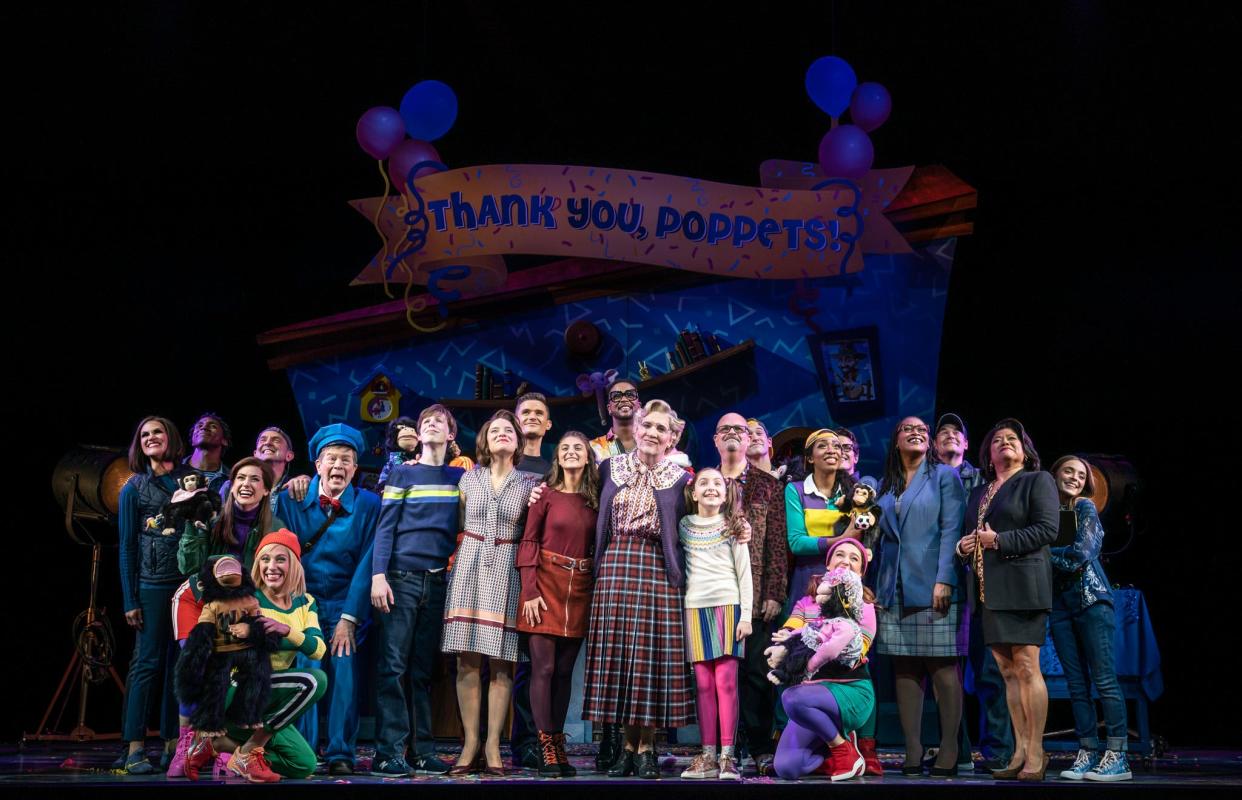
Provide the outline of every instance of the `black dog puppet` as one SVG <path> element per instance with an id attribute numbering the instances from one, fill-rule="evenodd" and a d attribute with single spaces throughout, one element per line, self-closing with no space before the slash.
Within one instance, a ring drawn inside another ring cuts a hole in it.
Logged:
<path id="1" fill-rule="evenodd" d="M 195 526 L 206 531 L 220 512 L 222 503 L 219 493 L 209 490 L 206 478 L 195 470 L 186 470 L 176 476 L 178 487 L 162 508 L 159 516 L 156 520 L 164 535 L 180 534 L 183 530 L 186 522 L 193 522 Z"/>
<path id="2" fill-rule="evenodd" d="M 222 732 L 226 729 L 225 714 L 230 678 L 238 685 L 228 720 L 240 727 L 259 728 L 268 699 L 272 672 L 269 655 L 276 647 L 279 637 L 268 635 L 262 623 L 254 583 L 234 556 L 220 556 L 208 560 L 199 572 L 198 581 L 205 604 L 198 623 L 191 631 L 177 665 L 176 690 L 181 703 L 197 705 L 191 716 L 191 725 L 197 731 Z"/>

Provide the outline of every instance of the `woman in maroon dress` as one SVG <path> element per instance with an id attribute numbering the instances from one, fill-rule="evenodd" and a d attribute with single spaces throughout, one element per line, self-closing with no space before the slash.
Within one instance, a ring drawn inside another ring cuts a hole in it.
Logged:
<path id="1" fill-rule="evenodd" d="M 587 632 L 592 586 L 592 558 L 599 500 L 599 475 L 587 437 L 578 431 L 570 431 L 561 436 L 547 486 L 529 508 L 524 535 L 519 546 L 516 563 L 521 575 L 521 611 L 517 630 L 527 635 L 531 662 L 530 699 L 542 753 L 541 777 L 575 776 L 576 770 L 569 764 L 565 752 L 563 727 L 568 709 L 574 665 Z"/>

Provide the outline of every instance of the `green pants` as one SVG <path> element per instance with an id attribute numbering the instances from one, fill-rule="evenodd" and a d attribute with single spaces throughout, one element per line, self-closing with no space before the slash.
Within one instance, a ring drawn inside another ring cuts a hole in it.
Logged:
<path id="1" fill-rule="evenodd" d="M 328 681 L 326 674 L 319 669 L 292 669 L 273 672 L 269 701 L 263 716 L 265 724 L 275 732 L 264 749 L 268 761 L 275 772 L 283 777 L 306 778 L 313 774 L 316 764 L 316 753 L 293 724 L 307 709 L 312 707 L 326 692 Z M 242 728 L 229 727 L 228 736 L 239 745 L 249 739 L 252 731 Z M 236 686 L 230 686 L 227 702 L 231 702 Z"/>

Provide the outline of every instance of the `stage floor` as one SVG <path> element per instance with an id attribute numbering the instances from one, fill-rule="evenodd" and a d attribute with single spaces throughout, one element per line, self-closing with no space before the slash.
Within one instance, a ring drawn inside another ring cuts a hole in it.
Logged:
<path id="1" fill-rule="evenodd" d="M 362 774 L 338 779 L 321 773 L 303 781 L 290 781 L 300 792 L 339 792 L 343 795 L 380 794 L 417 784 L 420 791 L 446 792 L 473 791 L 504 793 L 508 800 L 529 796 L 545 800 L 549 794 L 588 793 L 594 797 L 633 795 L 635 790 L 674 797 L 708 790 L 716 798 L 743 792 L 822 792 L 830 782 L 821 775 L 795 782 L 755 777 L 748 759 L 742 782 L 680 780 L 678 776 L 691 757 L 692 749 L 682 746 L 662 750 L 662 780 L 611 779 L 593 772 L 593 748 L 579 745 L 570 754 L 581 774 L 573 779 L 539 779 L 534 772 L 517 770 L 502 778 L 457 778 L 423 776 L 407 779 L 384 779 Z M 882 778 L 867 778 L 835 784 L 842 790 L 876 796 L 899 797 L 924 794 L 993 795 L 1017 789 L 1032 799 L 1054 790 L 1100 791 L 1172 796 L 1226 794 L 1235 798 L 1242 790 L 1242 750 L 1172 751 L 1146 765 L 1135 761 L 1133 781 L 1110 784 L 1065 781 L 1054 775 L 1071 764 L 1071 754 L 1055 754 L 1043 785 L 998 782 L 983 774 L 963 775 L 953 779 L 903 778 L 898 772 L 902 755 L 891 750 L 880 753 L 889 772 Z M 109 767 L 121 749 L 116 743 L 56 744 L 33 744 L 0 746 L 0 793 L 20 797 L 146 793 L 174 788 L 180 792 L 219 791 L 222 786 L 244 784 L 240 779 L 215 777 L 194 782 L 160 776 L 130 776 Z M 440 748 L 441 757 L 451 761 L 459 750 L 446 744 Z M 359 769 L 369 768 L 371 750 L 360 749 Z"/>

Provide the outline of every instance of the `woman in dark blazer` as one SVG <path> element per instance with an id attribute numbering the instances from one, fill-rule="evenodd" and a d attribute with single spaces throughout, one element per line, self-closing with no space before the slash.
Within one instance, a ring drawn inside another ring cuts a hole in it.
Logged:
<path id="1" fill-rule="evenodd" d="M 967 654 L 967 642 L 959 633 L 960 600 L 954 551 L 961 534 L 966 494 L 956 470 L 929 457 L 930 430 L 919 417 L 906 417 L 896 426 L 886 461 L 879 501 L 880 510 L 876 589 L 878 617 L 877 652 L 893 657 L 898 711 L 907 750 L 902 770 L 905 775 L 921 775 L 923 750 L 921 739 L 925 676 L 930 678 L 935 690 L 941 725 L 940 749 L 930 774 L 937 778 L 957 775 L 958 753 L 957 735 L 963 706 L 959 658 Z"/>
<path id="2" fill-rule="evenodd" d="M 1006 696 L 1015 735 L 1014 755 L 1006 768 L 992 772 L 997 779 L 1043 780 L 1048 758 L 1041 746 L 1049 699 L 1039 664 L 1039 649 L 1046 639 L 1048 613 L 1052 605 L 1052 577 L 1049 545 L 1055 540 L 1059 521 L 1059 500 L 1053 476 L 1039 470 L 1039 456 L 1020 422 L 1009 417 L 996 424 L 982 441 L 980 459 L 987 483 L 975 488 L 968 499 L 964 527 L 969 532 L 958 541 L 957 552 L 971 568 L 973 588 L 971 595 L 982 615 L 983 638 L 994 654 L 1006 686 Z"/>

